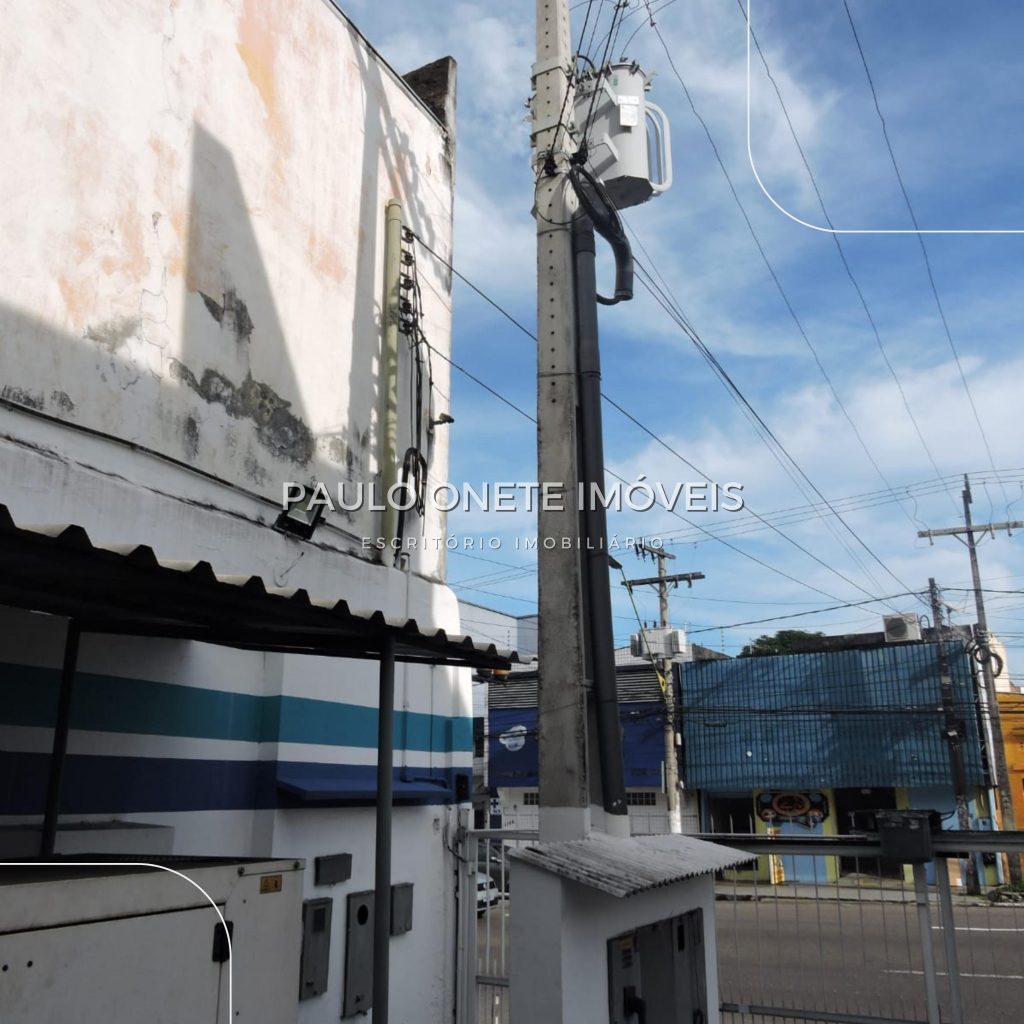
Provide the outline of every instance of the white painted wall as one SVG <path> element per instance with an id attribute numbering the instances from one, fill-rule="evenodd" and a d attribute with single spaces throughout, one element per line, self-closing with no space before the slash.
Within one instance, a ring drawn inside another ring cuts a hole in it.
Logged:
<path id="1" fill-rule="evenodd" d="M 1 129 L 18 158 L 0 161 L 0 230 L 12 243 L 0 253 L 0 497 L 20 523 L 78 523 L 97 544 L 147 544 L 163 559 L 205 559 L 220 573 L 260 575 L 269 586 L 292 586 L 460 633 L 457 601 L 444 583 L 444 548 L 415 556 L 409 573 L 377 566 L 360 541 L 379 532 L 375 514 L 330 515 L 310 543 L 271 530 L 284 480 L 370 483 L 379 472 L 379 370 L 384 204 L 400 198 L 407 223 L 441 253 L 451 250 L 453 141 L 430 112 L 327 0 L 94 0 L 88 4 L 7 5 L 0 43 Z M 330 991 L 298 1007 L 301 1024 L 337 1021 L 341 1009 L 345 893 L 373 888 L 373 808 L 282 808 L 123 814 L 124 819 L 174 826 L 174 853 L 306 858 L 305 895 L 335 897 Z M 80 671 L 256 695 L 280 695 L 376 706 L 374 663 L 260 655 L 183 642 L 84 638 Z M 453 808 L 408 806 L 394 813 L 395 880 L 414 883 L 414 931 L 393 941 L 392 1020 L 447 1022 L 453 1005 L 454 861 L 450 853 Z M 73 729 L 69 753 L 145 758 L 280 759 L 372 764 L 373 748 L 250 742 Z M 471 716 L 469 673 L 463 671 L 398 668 L 396 708 L 454 718 Z M 64 627 L 59 620 L 0 608 L 0 663 L 54 669 L 60 664 Z M 450 278 L 422 251 L 418 261 L 427 336 L 439 353 L 450 351 Z M 342 850 L 353 854 L 353 879 L 327 891 L 313 886 L 312 858 Z M 49 750 L 51 731 L 0 723 L 0 749 L 31 754 Z M 471 767 L 469 751 L 399 751 L 396 760 L 413 768 Z M 410 441 L 408 351 L 400 344 L 399 455 Z M 447 431 L 438 431 L 431 455 L 430 479 L 447 479 Z M 435 358 L 435 414 L 446 410 L 447 362 Z M 428 538 L 444 537 L 444 517 L 435 513 L 422 528 Z M 0 825 L 40 818 L 0 816 Z"/>
<path id="2" fill-rule="evenodd" d="M 406 222 L 441 253 L 451 249 L 452 141 L 423 105 L 326 0 L 211 0 L 205 4 L 98 0 L 85 6 L 16 4 L 6 10 L 0 57 L 5 97 L 0 132 L 17 143 L 18 157 L 0 165 L 0 228 L 16 243 L 0 253 L 0 393 L 7 401 L 128 440 L 200 470 L 257 497 L 250 513 L 280 496 L 283 480 L 369 483 L 379 471 L 378 381 L 384 204 L 392 197 L 403 201 Z M 430 257 L 419 259 L 427 336 L 442 354 L 450 349 L 450 281 Z M 356 537 L 377 534 L 374 513 L 336 514 L 334 523 Z M 96 467 L 135 479 L 137 459 L 112 446 Z M 158 475 L 170 493 L 193 496 L 203 488 L 164 463 Z M 438 431 L 430 474 L 441 481 L 447 476 L 446 432 Z M 5 410 L 3 432 L 33 442 L 36 432 Z M 447 363 L 436 359 L 436 403 L 448 394 Z M 432 576 L 441 572 L 444 556 L 436 553 L 415 565 Z M 400 454 L 409 440 L 408 401 L 401 401 Z M 59 448 L 66 459 L 85 454 L 70 433 Z M 400 345 L 403 389 L 409 377 L 407 346 Z M 428 524 L 427 537 L 443 532 L 440 515 Z M 347 548 L 352 540 L 338 533 L 331 541 Z"/>

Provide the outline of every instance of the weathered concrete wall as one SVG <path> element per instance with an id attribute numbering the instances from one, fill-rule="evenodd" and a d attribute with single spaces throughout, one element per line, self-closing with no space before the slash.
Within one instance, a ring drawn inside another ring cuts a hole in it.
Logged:
<path id="1" fill-rule="evenodd" d="M 18 157 L 0 162 L 0 226 L 8 243 L 0 254 L 0 397 L 17 404 L 132 441 L 266 499 L 278 500 L 283 480 L 371 481 L 377 472 L 383 207 L 392 196 L 403 202 L 405 221 L 441 252 L 449 250 L 453 189 L 451 139 L 430 112 L 326 0 L 95 0 L 88 4 L 7 6 L 0 55 L 4 93 L 0 129 Z M 433 261 L 419 261 L 430 344 L 449 351 L 449 284 Z M 378 533 L 374 514 L 338 513 L 332 520 L 356 537 Z M 446 435 L 439 431 L 430 477 L 447 478 Z M 437 403 L 448 394 L 447 363 L 436 359 Z M 402 449 L 409 434 L 409 402 L 400 402 Z M 444 564 L 436 555 L 416 566 L 431 575 Z M 400 380 L 409 379 L 408 353 L 402 344 Z M 441 520 L 428 524 L 427 536 L 444 528 Z M 111 452 L 108 464 L 123 463 L 124 454 Z"/>
<path id="2" fill-rule="evenodd" d="M 377 473 L 384 205 L 393 196 L 403 203 L 406 222 L 438 252 L 450 251 L 453 142 L 436 118 L 325 0 L 93 0 L 87 4 L 5 4 L 0 47 L 0 127 L 9 146 L 0 175 L 0 498 L 20 523 L 80 523 L 97 543 L 151 545 L 163 559 L 208 559 L 219 573 L 260 574 L 269 586 L 292 586 L 459 632 L 457 602 L 443 580 L 443 550 L 414 558 L 411 574 L 373 564 L 358 538 L 378 533 L 375 515 L 330 515 L 309 543 L 272 530 L 283 480 L 371 481 Z M 91 769 L 157 780 L 161 769 L 211 784 L 204 803 L 187 803 L 188 786 L 154 786 L 162 802 L 140 799 L 77 815 L 93 821 L 119 817 L 174 827 L 174 852 L 245 856 L 260 850 L 307 858 L 340 850 L 353 853 L 353 879 L 325 891 L 306 874 L 306 894 L 336 899 L 329 991 L 298 1007 L 302 1024 L 337 1021 L 341 1003 L 345 893 L 372 886 L 372 808 L 299 808 L 228 798 L 214 784 L 251 762 L 304 762 L 334 769 L 367 769 L 375 761 L 375 728 L 340 737 L 236 735 L 225 716 L 205 715 L 191 731 L 116 718 L 122 706 L 111 704 L 111 722 L 98 715 L 72 729 L 68 754 Z M 81 671 L 100 687 L 139 682 L 131 704 L 140 715 L 157 714 L 164 685 L 188 691 L 174 708 L 249 698 L 284 702 L 332 701 L 361 723 L 377 701 L 375 664 L 233 651 L 193 643 L 107 637 L 83 641 Z M 395 816 L 395 879 L 416 883 L 415 931 L 394 941 L 393 1019 L 449 1021 L 454 997 L 450 951 L 454 947 L 453 860 L 446 847 L 457 811 L 443 806 L 398 809 Z M 45 764 L 52 740 L 51 720 L 37 714 L 36 691 L 61 662 L 63 622 L 0 608 L 0 754 L 17 767 Z M 450 743 L 425 748 L 399 730 L 396 762 L 418 775 L 468 768 L 469 671 L 408 666 L 397 674 L 399 720 L 452 720 Z M 450 282 L 437 264 L 420 256 L 427 338 L 443 354 L 450 350 Z M 409 441 L 409 352 L 400 344 L 399 455 Z M 22 807 L 9 775 L 0 823 L 39 822 L 40 814 Z M 447 478 L 447 434 L 439 430 L 431 456 L 430 479 Z M 435 358 L 435 414 L 447 409 L 447 363 Z M 443 518 L 425 523 L 426 537 L 443 535 Z M 28 717 L 14 713 L 18 696 L 29 700 Z"/>

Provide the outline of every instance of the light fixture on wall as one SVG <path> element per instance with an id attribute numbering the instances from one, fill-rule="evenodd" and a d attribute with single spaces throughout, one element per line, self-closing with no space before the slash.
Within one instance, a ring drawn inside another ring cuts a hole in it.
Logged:
<path id="1" fill-rule="evenodd" d="M 453 417 L 447 413 L 441 413 L 436 419 L 431 420 L 431 426 L 443 426 L 455 423 L 454 417 Z"/>
<path id="2" fill-rule="evenodd" d="M 325 503 L 321 501 L 311 504 L 316 494 L 316 487 L 312 485 L 306 486 L 299 486 L 297 495 L 290 493 L 287 506 L 279 515 L 274 525 L 276 529 L 306 539 L 311 538 L 324 513 Z"/>

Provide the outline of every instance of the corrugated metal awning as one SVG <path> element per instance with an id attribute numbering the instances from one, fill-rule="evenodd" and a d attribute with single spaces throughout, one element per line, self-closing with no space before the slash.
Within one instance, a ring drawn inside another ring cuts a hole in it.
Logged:
<path id="1" fill-rule="evenodd" d="M 111 546 L 94 544 L 83 527 L 75 524 L 18 526 L 5 506 L 0 504 L 0 604 L 73 618 L 82 631 L 182 638 L 249 649 L 357 658 L 378 658 L 383 641 L 393 639 L 397 661 L 507 669 L 519 656 L 490 644 L 477 644 L 470 637 L 419 626 L 415 619 L 387 617 L 379 610 L 353 610 L 345 600 L 311 597 L 305 589 L 269 587 L 259 575 L 218 575 L 207 561 L 165 561 L 147 545 Z"/>
<path id="2" fill-rule="evenodd" d="M 629 838 L 612 837 L 602 833 L 593 833 L 585 839 L 536 845 L 510 851 L 511 857 L 541 869 L 619 898 L 629 897 L 646 891 L 749 862 L 755 859 L 751 854 L 689 836 L 676 834 L 637 836 Z"/>

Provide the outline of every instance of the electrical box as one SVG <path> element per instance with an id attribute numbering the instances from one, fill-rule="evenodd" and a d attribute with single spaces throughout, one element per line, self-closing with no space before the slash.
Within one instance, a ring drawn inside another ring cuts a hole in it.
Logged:
<path id="1" fill-rule="evenodd" d="M 933 859 L 931 832 L 937 817 L 936 812 L 928 810 L 878 810 L 876 817 L 882 856 L 905 864 L 922 864 Z"/>
<path id="2" fill-rule="evenodd" d="M 229 998 L 237 1021 L 295 1022 L 297 1014 L 296 981 L 299 970 L 303 862 L 173 857 L 166 870 L 155 864 L 0 865 L 0 965 L 0 1020 L 7 1024 L 36 1024 L 43 1021 L 73 1021 L 77 1024 L 130 1024 L 157 1019 L 212 1024 L 227 1022 Z"/>
<path id="3" fill-rule="evenodd" d="M 373 890 L 348 895 L 347 900 L 345 954 L 345 973 L 342 1018 L 366 1012 L 372 1008 L 373 943 L 375 900 Z"/>
<path id="4" fill-rule="evenodd" d="M 348 852 L 329 855 L 319 856 L 314 859 L 314 879 L 317 886 L 336 884 L 350 879 L 352 871 L 352 855 Z"/>
<path id="5" fill-rule="evenodd" d="M 640 633 L 631 635 L 630 641 L 631 653 L 634 657 L 662 659 L 666 658 L 678 661 L 692 661 L 692 648 L 687 643 L 685 630 L 656 627 L 645 629 Z"/>
<path id="6" fill-rule="evenodd" d="M 588 152 L 587 167 L 603 184 L 616 208 L 622 209 L 637 205 L 668 189 L 671 184 L 671 144 L 668 120 L 664 112 L 647 98 L 649 79 L 636 63 L 618 62 L 582 79 L 577 88 L 574 113 L 578 144 L 583 141 L 582 134 L 585 129 Z"/>
<path id="7" fill-rule="evenodd" d="M 703 919 L 702 909 L 646 925 L 608 941 L 609 1024 L 691 1024 L 707 1020 L 707 995 Z"/>
<path id="8" fill-rule="evenodd" d="M 328 982 L 331 927 L 333 900 L 329 898 L 319 898 L 305 901 L 302 908 L 302 944 L 300 962 L 300 978 L 299 1001 L 321 995 L 326 990 Z"/>
<path id="9" fill-rule="evenodd" d="M 391 887 L 391 899 L 390 932 L 392 936 L 401 935 L 411 931 L 413 922 L 413 883 L 400 883 Z"/>

